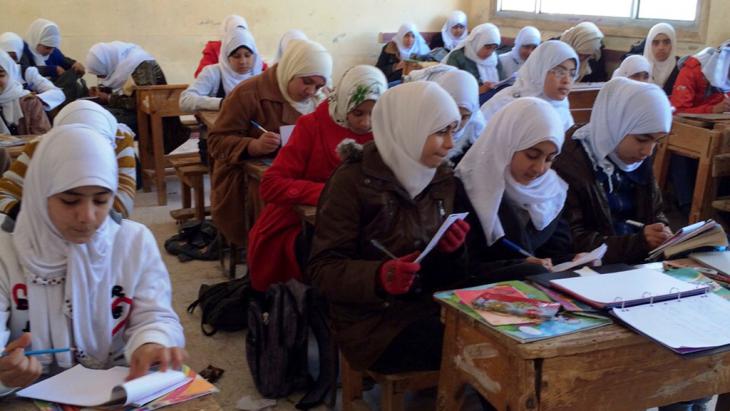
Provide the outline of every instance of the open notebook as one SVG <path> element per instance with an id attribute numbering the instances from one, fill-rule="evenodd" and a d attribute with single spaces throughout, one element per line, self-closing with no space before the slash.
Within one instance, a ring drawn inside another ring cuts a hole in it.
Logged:
<path id="1" fill-rule="evenodd" d="M 669 258 L 676 255 L 704 247 L 713 247 L 728 246 L 727 237 L 721 225 L 711 219 L 692 224 L 682 228 L 658 247 L 651 251 L 647 260 L 654 260 L 662 256 Z"/>

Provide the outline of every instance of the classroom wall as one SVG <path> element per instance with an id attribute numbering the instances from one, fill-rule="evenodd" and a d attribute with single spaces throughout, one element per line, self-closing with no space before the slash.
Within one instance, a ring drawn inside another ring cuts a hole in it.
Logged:
<path id="1" fill-rule="evenodd" d="M 36 17 L 43 17 L 56 22 L 61 29 L 62 39 L 61 49 L 70 57 L 83 61 L 90 46 L 99 41 L 123 40 L 139 44 L 156 57 L 165 72 L 169 83 L 191 83 L 206 40 L 219 39 L 222 19 L 229 14 L 239 14 L 247 19 L 260 51 L 267 61 L 274 56 L 280 35 L 289 28 L 299 28 L 331 51 L 335 62 L 334 78 L 338 79 L 346 68 L 356 64 L 376 62 L 381 47 L 378 43 L 378 32 L 395 32 L 403 21 L 412 21 L 423 31 L 438 31 L 448 13 L 455 9 L 468 10 L 470 0 L 440 0 L 436 1 L 410 0 L 209 0 L 205 1 L 175 0 L 0 0 L 0 31 L 13 31 L 24 36 L 28 26 Z M 96 79 L 87 78 L 91 85 L 96 84 Z"/>

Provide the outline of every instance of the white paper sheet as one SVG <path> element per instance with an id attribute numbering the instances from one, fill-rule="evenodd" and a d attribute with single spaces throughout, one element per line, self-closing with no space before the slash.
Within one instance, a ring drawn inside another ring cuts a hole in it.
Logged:
<path id="1" fill-rule="evenodd" d="M 284 125 L 280 127 L 280 131 L 281 145 L 283 147 L 287 144 L 295 126 L 293 125 Z"/>
<path id="2" fill-rule="evenodd" d="M 420 263 L 432 250 L 438 243 L 441 238 L 452 224 L 458 220 L 463 220 L 468 216 L 468 212 L 460 213 L 450 214 L 442 224 L 434 236 L 431 240 L 426 247 L 415 260 L 416 263 Z"/>
<path id="3" fill-rule="evenodd" d="M 199 153 L 199 138 L 189 138 L 189 139 L 169 153 L 168 155 L 177 155 Z"/>
<path id="4" fill-rule="evenodd" d="M 575 261 L 571 261 L 560 264 L 553 266 L 552 272 L 558 272 L 567 271 L 573 268 L 588 264 L 596 260 L 601 260 L 605 254 L 607 250 L 607 245 L 604 243 L 598 247 Z"/>

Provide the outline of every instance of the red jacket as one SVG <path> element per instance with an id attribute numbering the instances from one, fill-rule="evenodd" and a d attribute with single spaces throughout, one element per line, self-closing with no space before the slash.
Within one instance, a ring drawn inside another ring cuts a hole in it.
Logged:
<path id="1" fill-rule="evenodd" d="M 301 278 L 301 271 L 296 260 L 294 248 L 295 239 L 301 231 L 302 223 L 292 206 L 297 204 L 316 205 L 326 181 L 341 162 L 336 152 L 336 146 L 345 138 L 352 138 L 361 144 L 373 139 L 372 133 L 358 136 L 348 129 L 335 123 L 329 115 L 327 101 L 319 105 L 314 112 L 299 118 L 287 144 L 279 152 L 272 165 L 262 177 L 260 188 L 261 195 L 266 205 L 249 233 L 247 256 L 253 289 L 264 292 L 272 283 L 287 281 L 292 278 Z"/>
<path id="2" fill-rule="evenodd" d="M 700 63 L 695 57 L 688 57 L 678 75 L 670 97 L 671 104 L 675 107 L 677 113 L 712 113 L 713 106 L 721 102 L 724 96 L 722 92 L 713 89 L 708 95 L 709 82 L 702 72 L 702 68 Z"/>
<path id="3" fill-rule="evenodd" d="M 199 65 L 194 74 L 194 77 L 197 78 L 197 77 L 204 67 L 208 65 L 217 64 L 219 59 L 218 59 L 222 42 L 220 41 L 208 41 L 204 48 L 202 52 L 202 57 L 199 63 Z M 267 64 L 263 61 L 262 71 L 268 68 Z"/>

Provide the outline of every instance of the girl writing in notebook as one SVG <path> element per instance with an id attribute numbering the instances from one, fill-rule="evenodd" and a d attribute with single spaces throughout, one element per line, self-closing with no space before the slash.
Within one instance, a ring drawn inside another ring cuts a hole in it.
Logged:
<path id="1" fill-rule="evenodd" d="M 602 57 L 603 43 L 604 35 L 594 23 L 590 22 L 582 22 L 564 31 L 557 39 L 564 42 L 572 47 L 578 55 L 580 60 L 577 82 L 600 82 L 608 80 L 604 61 Z"/>
<path id="2" fill-rule="evenodd" d="M 443 333 L 437 304 L 433 300 L 431 292 L 453 286 L 461 279 L 462 245 L 469 226 L 463 222 L 453 224 L 434 250 L 420 264 L 414 261 L 453 209 L 453 199 L 456 187 L 451 168 L 444 162 L 453 144 L 452 136 L 459 123 L 460 114 L 452 98 L 439 86 L 430 82 L 417 81 L 387 90 L 374 106 L 372 118 L 374 141 L 351 153 L 328 181 L 320 197 L 308 274 L 328 300 L 334 333 L 339 346 L 350 365 L 357 370 L 371 369 L 383 373 L 390 373 L 439 368 Z"/>
<path id="3" fill-rule="evenodd" d="M 27 173 L 22 207 L 15 225 L 4 222 L 0 234 L 0 343 L 7 354 L 0 358 L 0 382 L 5 390 L 30 384 L 42 373 L 54 373 L 79 363 L 91 368 L 106 368 L 127 363 L 130 367 L 129 379 L 144 375 L 155 362 L 163 369 L 181 366 L 185 357 L 183 329 L 171 305 L 171 288 L 168 274 L 152 233 L 142 225 L 131 221 L 112 218 L 109 212 L 117 187 L 118 175 L 115 154 L 106 137 L 83 125 L 74 124 L 55 128 L 41 140 Z M 26 357 L 23 349 L 41 350 L 73 347 L 74 351 Z"/>
<path id="4" fill-rule="evenodd" d="M 458 45 L 461 41 L 465 40 L 468 35 L 468 17 L 463 11 L 457 10 L 452 12 L 442 26 L 441 31 L 433 36 L 429 44 L 433 54 L 440 48 L 439 53 L 434 56 L 439 60 Z M 438 54 L 442 55 L 439 59 Z"/>
<path id="5" fill-rule="evenodd" d="M 325 97 L 323 89 L 330 81 L 332 66 L 332 58 L 326 49 L 317 43 L 306 40 L 292 40 L 288 46 L 281 61 L 269 69 L 241 84 L 224 101 L 218 118 L 208 137 L 208 148 L 214 162 L 211 177 L 211 200 L 213 221 L 226 239 L 238 246 L 244 246 L 247 235 L 244 210 L 247 192 L 243 162 L 253 158 L 274 156 L 280 145 L 279 128 L 284 125 L 293 125 L 301 115 L 311 113 Z"/>
<path id="6" fill-rule="evenodd" d="M 393 40 L 387 43 L 382 49 L 376 65 L 385 75 L 389 82 L 400 81 L 403 75 L 403 71 L 407 59 L 423 59 L 429 53 L 430 49 L 416 27 L 413 23 L 406 23 L 401 25 Z"/>
<path id="7" fill-rule="evenodd" d="M 520 68 L 515 84 L 500 91 L 493 97 L 481 106 L 481 111 L 487 123 L 500 110 L 505 106 L 516 99 L 524 97 L 537 97 L 546 101 L 555 109 L 561 120 L 564 130 L 568 130 L 574 123 L 567 98 L 576 79 L 579 68 L 579 58 L 573 49 L 565 43 L 555 40 L 548 40 L 537 47 L 525 64 Z"/>
<path id="8" fill-rule="evenodd" d="M 498 281 L 541 272 L 552 267 L 553 263 L 569 261 L 574 257 L 569 227 L 563 212 L 568 186 L 550 167 L 560 152 L 564 138 L 563 121 L 548 102 L 534 97 L 524 97 L 510 103 L 497 113 L 487 125 L 483 134 L 458 165 L 456 174 L 460 184 L 457 193 L 457 209 L 471 212 L 467 220 L 472 227 L 467 240 L 470 273 L 478 277 Z"/>
<path id="9" fill-rule="evenodd" d="M 291 278 L 300 279 L 309 253 L 309 243 L 312 239 L 304 237 L 301 220 L 292 207 L 299 204 L 316 205 L 325 182 L 341 162 L 336 150 L 344 139 L 350 139 L 352 144 L 363 144 L 372 140 L 371 123 L 372 108 L 387 87 L 386 79 L 380 70 L 372 66 L 360 65 L 347 70 L 327 101 L 322 102 L 314 112 L 299 118 L 287 144 L 281 150 L 261 180 L 260 193 L 266 205 L 249 234 L 249 242 L 247 255 L 252 285 L 255 290 L 265 291 L 271 283 L 285 282 Z"/>
<path id="10" fill-rule="evenodd" d="M 225 35 L 221 49 L 219 63 L 206 66 L 197 78 L 186 90 L 181 93 L 179 101 L 181 110 L 188 112 L 195 112 L 201 110 L 219 110 L 224 97 L 230 93 L 239 83 L 262 72 L 263 66 L 262 60 L 259 54 L 253 37 L 249 31 L 241 28 L 235 28 L 228 31 Z"/>
<path id="11" fill-rule="evenodd" d="M 56 23 L 42 18 L 39 18 L 32 22 L 27 31 L 22 55 L 18 57 L 23 68 L 30 67 L 37 67 L 42 76 L 50 78 L 55 81 L 66 72 L 72 72 L 74 76 L 83 76 L 85 72 L 84 66 L 79 62 L 64 55 L 59 48 L 61 41 L 60 29 Z"/>
<path id="12" fill-rule="evenodd" d="M 41 100 L 23 87 L 19 80 L 19 67 L 5 51 L 0 50 L 0 134 L 12 135 L 41 134 L 50 129 L 50 123 L 46 114 Z"/>
<path id="13" fill-rule="evenodd" d="M 626 58 L 614 72 L 611 78 L 618 77 L 625 77 L 633 80 L 647 82 L 651 82 L 651 65 L 647 59 L 640 55 L 633 55 Z"/>
<path id="14" fill-rule="evenodd" d="M 656 85 L 618 77 L 605 84 L 598 94 L 588 124 L 570 131 L 562 153 L 555 163 L 556 172 L 569 184 L 567 208 L 575 249 L 579 251 L 589 251 L 604 243 L 609 247 L 603 259 L 605 263 L 641 263 L 650 251 L 672 235 L 663 208 L 662 198 L 653 173 L 651 156 L 658 141 L 666 136 L 671 127 L 671 109 L 665 93 Z M 627 220 L 639 221 L 646 226 L 639 228 L 626 224 Z"/>

